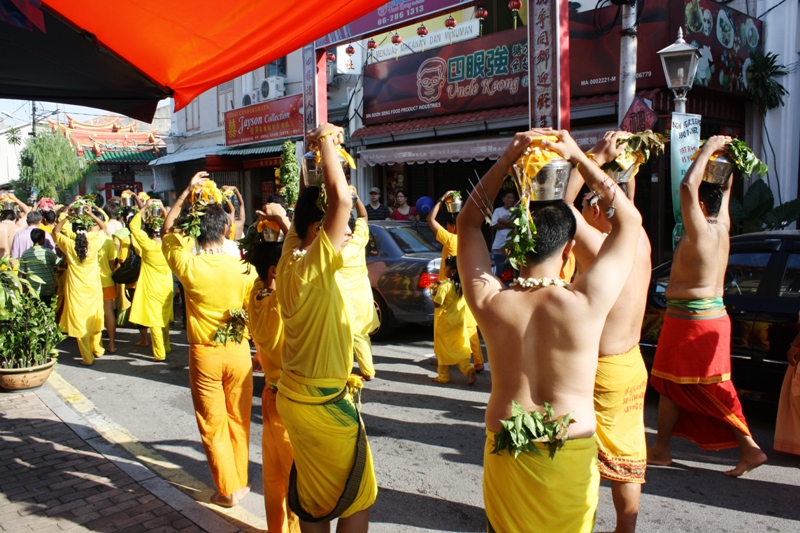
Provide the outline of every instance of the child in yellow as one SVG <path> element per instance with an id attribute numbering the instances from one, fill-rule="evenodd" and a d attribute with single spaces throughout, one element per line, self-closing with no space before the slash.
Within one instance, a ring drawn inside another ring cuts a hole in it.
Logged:
<path id="1" fill-rule="evenodd" d="M 262 446 L 262 475 L 268 531 L 279 533 L 300 533 L 299 518 L 290 510 L 287 498 L 290 474 L 294 456 L 288 434 L 277 410 L 277 384 L 281 374 L 284 333 L 276 291 L 276 268 L 281 255 L 282 243 L 260 241 L 255 245 L 252 262 L 259 276 L 252 289 L 247 307 L 250 323 L 250 330 L 256 346 L 256 360 L 264 369 L 265 385 L 262 395 L 262 415 L 263 423 Z M 264 207 L 263 218 L 277 221 L 285 235 L 289 233 L 289 222 L 285 215 L 285 211 L 279 204 L 269 204 Z"/>
<path id="2" fill-rule="evenodd" d="M 64 278 L 64 302 L 59 324 L 61 328 L 68 335 L 76 338 L 83 364 L 88 366 L 93 364 L 95 358 L 104 354 L 101 338 L 103 326 L 103 297 L 98 260 L 98 253 L 106 237 L 104 223 L 93 214 L 89 213 L 96 225 L 89 229 L 76 225 L 72 229 L 75 233 L 75 239 L 71 238 L 62 233 L 62 229 L 67 221 L 66 217 L 60 220 L 53 232 L 56 244 L 65 256 L 68 266 Z"/>
<path id="3" fill-rule="evenodd" d="M 162 240 L 156 229 L 142 224 L 142 210 L 130 220 L 129 229 L 142 254 L 141 268 L 134 295 L 129 319 L 133 323 L 150 328 L 151 334 L 153 356 L 156 361 L 163 361 L 171 350 L 169 338 L 169 325 L 173 318 L 173 282 L 172 273 L 162 250 Z M 151 205 L 152 199 L 144 207 L 145 212 Z"/>
<path id="4" fill-rule="evenodd" d="M 365 207 L 360 199 L 356 196 L 356 208 L 358 216 L 356 220 L 351 239 L 345 247 L 342 253 L 344 263 L 340 272 L 354 309 L 353 334 L 353 344 L 354 354 L 363 378 L 368 381 L 375 377 L 371 341 L 369 334 L 377 328 L 380 324 L 375 307 L 366 262 L 365 249 L 369 239 L 369 229 L 367 223 L 368 214 Z"/>
<path id="5" fill-rule="evenodd" d="M 189 380 L 198 427 L 217 492 L 210 498 L 213 503 L 226 507 L 236 506 L 248 492 L 249 436 L 252 401 L 252 362 L 248 343 L 231 341 L 220 345 L 214 343 L 215 332 L 230 319 L 230 310 L 244 308 L 247 304 L 257 273 L 247 274 L 241 261 L 223 252 L 224 237 L 230 229 L 228 216 L 219 205 L 208 205 L 200 219 L 200 235 L 197 241 L 202 250 L 196 255 L 191 253 L 196 241 L 189 236 L 171 232 L 187 198 L 196 185 L 201 185 L 208 173 L 198 172 L 170 210 L 162 228 L 162 248 L 168 264 L 184 287 L 187 300 L 189 355 Z"/>
<path id="6" fill-rule="evenodd" d="M 465 319 L 466 302 L 464 298 L 458 274 L 456 256 L 451 256 L 446 259 L 443 270 L 448 279 L 439 282 L 433 301 L 435 310 L 434 319 L 434 349 L 438 362 L 438 377 L 432 379 L 439 383 L 448 383 L 450 379 L 450 365 L 457 364 L 460 370 L 468 379 L 468 384 L 473 385 L 477 379 L 476 370 L 470 362 L 470 348 Z"/>

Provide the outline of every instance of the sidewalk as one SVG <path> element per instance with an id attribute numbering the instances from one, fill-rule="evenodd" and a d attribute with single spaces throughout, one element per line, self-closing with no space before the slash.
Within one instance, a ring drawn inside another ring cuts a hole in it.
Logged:
<path id="1" fill-rule="evenodd" d="M 239 529 L 157 476 L 118 446 L 111 444 L 102 437 L 72 409 L 47 385 L 35 392 L 13 393 L 0 393 L 0 531 L 15 533 L 33 531 L 37 533 L 90 531 L 130 533 L 147 532 L 238 533 Z"/>

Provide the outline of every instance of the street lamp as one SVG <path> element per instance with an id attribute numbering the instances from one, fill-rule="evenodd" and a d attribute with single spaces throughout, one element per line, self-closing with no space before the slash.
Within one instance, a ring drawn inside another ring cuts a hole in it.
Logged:
<path id="1" fill-rule="evenodd" d="M 692 87 L 700 55 L 698 49 L 686 43 L 683 38 L 682 28 L 679 28 L 677 40 L 671 45 L 657 52 L 660 57 L 668 87 L 674 92 L 675 113 L 686 113 L 686 94 Z"/>

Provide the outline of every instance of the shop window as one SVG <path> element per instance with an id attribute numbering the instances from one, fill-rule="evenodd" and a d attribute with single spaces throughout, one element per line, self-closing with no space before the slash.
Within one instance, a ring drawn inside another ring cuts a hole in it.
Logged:
<path id="1" fill-rule="evenodd" d="M 217 89 L 218 111 L 218 126 L 224 126 L 224 113 L 234 109 L 234 85 L 232 80 L 218 86 Z"/>
<path id="2" fill-rule="evenodd" d="M 200 129 L 200 110 L 199 99 L 195 98 L 190 104 L 186 106 L 184 110 L 185 114 L 185 121 L 186 131 L 195 131 Z"/>
<path id="3" fill-rule="evenodd" d="M 266 65 L 264 68 L 265 77 L 270 77 L 277 76 L 286 77 L 287 73 L 287 61 L 285 56 L 284 56 Z"/>
<path id="4" fill-rule="evenodd" d="M 728 265 L 725 276 L 724 290 L 724 294 L 729 295 L 754 295 L 757 291 L 761 280 L 771 256 L 771 252 L 760 252 L 758 253 L 738 253 L 729 255 Z"/>

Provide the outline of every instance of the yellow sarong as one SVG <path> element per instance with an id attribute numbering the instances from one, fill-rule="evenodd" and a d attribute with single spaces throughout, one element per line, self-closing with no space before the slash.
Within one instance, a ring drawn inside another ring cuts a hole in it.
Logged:
<path id="1" fill-rule="evenodd" d="M 548 445 L 540 445 L 541 455 L 523 451 L 516 459 L 507 450 L 497 454 L 490 453 L 494 447 L 495 433 L 487 429 L 487 437 L 484 452 L 484 470 L 483 489 L 489 532 L 510 533 L 547 532 L 580 533 L 591 533 L 594 527 L 596 507 L 598 503 L 600 478 L 597 466 L 597 446 L 595 437 L 568 440 L 550 460 Z"/>
<path id="2" fill-rule="evenodd" d="M 337 504 L 354 463 L 359 429 L 359 418 L 351 392 L 362 386 L 360 379 L 352 376 L 345 382 L 338 379 L 306 378 L 283 371 L 278 386 L 277 408 L 291 439 L 297 475 L 297 489 L 302 507 L 314 517 L 321 517 L 331 512 Z M 377 497 L 377 484 L 374 474 L 372 455 L 367 442 L 365 467 L 355 501 L 338 517 L 345 518 L 370 507 Z M 336 397 L 346 385 L 349 389 L 346 395 L 338 402 L 322 405 L 326 401 Z"/>
<path id="3" fill-rule="evenodd" d="M 597 425 L 598 458 L 600 474 L 603 478 L 616 481 L 641 484 L 645 482 L 647 447 L 645 436 L 644 413 L 644 400 L 648 376 L 638 345 L 634 345 L 627 353 L 599 358 L 595 382 L 594 403 Z"/>

